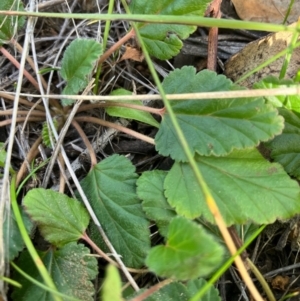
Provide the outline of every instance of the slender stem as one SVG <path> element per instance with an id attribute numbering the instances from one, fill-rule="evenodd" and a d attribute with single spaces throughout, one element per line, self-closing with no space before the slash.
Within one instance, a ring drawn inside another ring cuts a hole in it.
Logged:
<path id="1" fill-rule="evenodd" d="M 276 299 L 268 284 L 261 273 L 260 272 L 254 264 L 248 257 L 246 260 L 248 265 L 255 276 L 262 286 L 263 289 L 267 296 L 269 301 L 276 301 Z"/>
<path id="2" fill-rule="evenodd" d="M 135 36 L 133 29 L 132 29 L 122 38 L 109 49 L 102 55 L 98 61 L 98 65 L 102 64 L 109 56 L 119 48 L 126 42 L 131 38 Z"/>
<path id="3" fill-rule="evenodd" d="M 10 61 L 13 65 L 19 69 L 20 67 L 20 63 L 7 51 L 4 47 L 0 47 L 0 50 L 5 57 L 10 60 Z M 39 89 L 39 87 L 37 82 L 31 75 L 28 71 L 24 69 L 24 74 L 26 77 L 33 85 L 38 91 Z"/>
<path id="4" fill-rule="evenodd" d="M 16 122 L 23 122 L 27 120 L 28 121 L 34 122 L 35 121 L 42 121 L 45 119 L 41 117 L 29 117 L 31 118 L 23 117 L 17 117 L 16 120 Z M 11 124 L 12 120 L 13 119 L 8 119 L 0 122 L 0 127 L 1 127 Z"/>
<path id="5" fill-rule="evenodd" d="M 76 120 L 73 119 L 71 123 L 75 128 L 79 134 L 88 150 L 90 156 L 91 162 L 91 169 L 97 164 L 97 160 L 96 155 L 92 146 L 90 142 L 82 129 Z"/>
<path id="6" fill-rule="evenodd" d="M 44 107 L 40 105 L 36 105 L 36 103 L 34 102 L 30 102 L 25 99 L 21 98 L 19 98 L 19 102 L 24 105 L 31 107 L 36 106 L 37 109 L 41 111 L 44 111 Z M 14 95 L 10 94 L 6 93 L 8 92 L 0 91 L 0 97 L 2 97 L 8 100 L 13 101 L 14 101 Z"/>
<path id="7" fill-rule="evenodd" d="M 144 135 L 137 132 L 111 122 L 110 122 L 100 119 L 94 117 L 86 116 L 82 116 L 78 117 L 75 117 L 75 120 L 79 122 L 89 122 L 97 124 L 104 126 L 113 128 L 119 131 L 123 132 L 136 138 L 144 141 L 154 145 L 155 144 L 154 139 Z"/>
<path id="8" fill-rule="evenodd" d="M 117 21 L 122 20 L 148 23 L 165 24 L 179 24 L 200 26 L 207 27 L 215 27 L 231 29 L 239 29 L 256 30 L 273 32 L 282 31 L 295 31 L 294 29 L 286 25 L 282 25 L 258 22 L 235 20 L 231 20 L 208 18 L 196 16 L 183 16 L 173 15 L 141 14 L 127 15 L 129 14 L 99 14 L 91 13 L 93 14 L 77 13 L 57 13 L 20 11 L 4 10 L 0 10 L 0 15 L 41 17 L 50 18 L 71 18 L 83 20 L 104 20 Z"/>
<path id="9" fill-rule="evenodd" d="M 97 108 L 106 107 L 122 107 L 134 109 L 136 110 L 148 112 L 154 114 L 161 116 L 163 115 L 163 109 L 158 109 L 150 107 L 145 107 L 147 106 L 133 104 L 120 102 L 106 102 L 104 103 L 100 103 L 90 104 L 84 105 L 79 108 L 77 112 L 85 111 Z"/>
<path id="10" fill-rule="evenodd" d="M 133 301 L 142 301 L 144 300 L 151 295 L 162 288 L 163 287 L 173 282 L 175 280 L 168 278 L 163 281 L 158 283 L 155 285 L 151 287 L 147 290 L 141 294 L 136 297 L 130 300 Z"/>
<path id="11" fill-rule="evenodd" d="M 16 198 L 16 175 L 13 175 L 11 182 L 10 189 L 11 203 L 12 207 L 16 220 L 19 229 L 21 234 L 28 251 L 30 253 L 31 257 L 37 268 L 41 276 L 47 285 L 48 287 L 57 292 L 57 289 L 55 285 L 44 264 L 38 254 L 28 234 L 26 229 L 20 212 L 18 206 Z M 62 299 L 58 296 L 52 293 L 52 297 L 57 301 L 62 301 Z"/>
<path id="12" fill-rule="evenodd" d="M 33 116 L 38 116 L 45 117 L 45 112 L 39 111 L 33 110 L 35 111 L 33 111 L 29 114 Z M 11 109 L 8 110 L 0 111 L 0 116 L 12 115 L 13 114 L 13 110 Z M 29 112 L 25 110 L 21 110 L 16 114 L 20 115 L 24 115 L 27 116 Z"/>

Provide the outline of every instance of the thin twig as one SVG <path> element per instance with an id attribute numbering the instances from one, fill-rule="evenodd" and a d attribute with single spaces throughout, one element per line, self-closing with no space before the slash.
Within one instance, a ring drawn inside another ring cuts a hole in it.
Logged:
<path id="1" fill-rule="evenodd" d="M 97 160 L 95 152 L 90 142 L 82 129 L 79 125 L 77 121 L 76 120 L 72 120 L 71 124 L 73 125 L 79 134 L 83 141 L 85 145 L 88 150 L 89 156 L 90 154 L 91 164 L 91 169 L 97 164 Z"/>
<path id="2" fill-rule="evenodd" d="M 19 69 L 21 69 L 20 67 L 20 63 L 2 46 L 1 48 L 0 46 L 0 50 L 5 57 L 9 59 L 12 64 Z M 38 91 L 39 88 L 38 84 L 37 82 L 25 68 L 23 71 L 23 72 L 26 77 L 33 85 Z"/>
<path id="3" fill-rule="evenodd" d="M 151 287 L 147 290 L 138 296 L 130 300 L 133 301 L 142 301 L 160 289 L 165 286 L 169 284 L 175 280 L 168 278 L 163 281 L 158 283 L 155 285 Z"/>
<path id="4" fill-rule="evenodd" d="M 154 145 L 155 144 L 154 139 L 147 136 L 139 133 L 137 132 L 121 126 L 114 123 L 110 122 L 100 119 L 94 117 L 86 116 L 82 116 L 78 117 L 75 117 L 75 121 L 76 120 L 80 122 L 89 122 L 98 124 L 103 126 L 110 127 L 139 139 Z"/>
<path id="5" fill-rule="evenodd" d="M 97 63 L 97 65 L 99 65 L 103 63 L 104 61 L 108 59 L 110 55 L 114 52 L 126 42 L 131 38 L 135 36 L 134 31 L 132 28 L 124 37 L 119 40 L 101 56 Z"/>

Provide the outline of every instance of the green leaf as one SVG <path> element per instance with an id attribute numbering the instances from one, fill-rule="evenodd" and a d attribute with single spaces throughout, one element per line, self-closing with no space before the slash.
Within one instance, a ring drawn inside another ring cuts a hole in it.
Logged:
<path id="1" fill-rule="evenodd" d="M 242 99 L 221 99 L 185 100 L 171 101 L 171 105 L 181 128 L 192 152 L 207 156 L 212 155 L 223 156 L 229 153 L 235 149 L 241 149 L 253 147 L 259 144 L 260 141 L 266 141 L 274 137 L 274 135 L 279 134 L 283 128 L 283 119 L 272 105 L 268 104 L 261 98 L 244 98 Z M 236 87 L 225 76 L 217 74 L 209 70 L 205 70 L 196 74 L 195 67 L 184 67 L 170 73 L 165 79 L 163 83 L 163 88 L 167 94 L 180 93 L 206 92 L 211 91 L 228 91 Z M 187 161 L 186 157 L 172 123 L 168 111 L 163 116 L 160 128 L 155 138 L 156 148 L 162 156 L 166 156 L 170 155 L 173 159 L 180 161 Z"/>
<path id="2" fill-rule="evenodd" d="M 28 213 L 37 224 L 44 238 L 53 244 L 59 247 L 63 246 L 68 243 L 79 240 L 82 236 L 89 223 L 89 215 L 84 206 L 80 202 L 65 195 L 51 190 L 47 190 L 42 188 L 38 188 L 29 191 L 25 197 L 23 203 Z"/>
<path id="3" fill-rule="evenodd" d="M 59 292 L 79 299 L 83 301 L 93 301 L 94 287 L 91 281 L 95 278 L 98 272 L 97 261 L 90 253 L 89 249 L 82 245 L 83 244 L 69 243 L 59 250 L 50 249 L 46 252 L 38 252 L 41 258 L 56 286 Z M 37 286 L 17 273 L 14 278 L 17 281 L 21 283 L 22 287 L 21 289 L 14 289 L 12 296 L 13 300 L 32 301 L 32 300 L 47 301 L 53 300 L 52 294 Z M 16 264 L 21 269 L 39 282 L 43 282 L 40 274 L 27 251 L 26 251 L 21 254 Z"/>
<path id="4" fill-rule="evenodd" d="M 149 54 L 163 60 L 169 59 L 178 54 L 183 45 L 181 39 L 186 39 L 190 34 L 196 30 L 196 26 L 169 24 L 138 23 L 139 30 Z M 180 16 L 203 16 L 207 6 L 210 1 L 208 0 L 185 0 L 187 1 L 179 0 L 175 0 L 171 1 L 167 0 L 156 1 L 138 0 L 133 0 L 130 4 L 131 13 L 136 14 L 145 14 L 168 15 L 177 15 L 180 19 Z"/>
<path id="5" fill-rule="evenodd" d="M 136 185 L 137 175 L 135 172 L 135 168 L 129 160 L 122 156 L 114 155 L 103 160 L 90 171 L 86 178 L 81 181 L 81 185 L 93 208 L 97 217 L 101 222 L 104 230 L 117 252 L 121 257 L 126 266 L 138 268 L 144 265 L 144 261 L 147 253 L 150 248 L 150 234 L 148 228 L 149 224 L 143 213 L 141 203 L 136 194 Z M 109 253 L 109 251 L 105 243 L 99 238 L 100 247 Z"/>
<path id="6" fill-rule="evenodd" d="M 276 95 L 272 96 L 264 96 L 264 98 L 274 106 L 277 107 L 284 107 L 288 109 L 300 112 L 300 96 L 298 95 Z M 254 88 L 259 89 L 271 89 L 280 88 L 295 87 L 299 87 L 292 80 L 288 79 L 279 79 L 273 76 L 268 76 L 259 82 L 254 84 Z"/>
<path id="7" fill-rule="evenodd" d="M 0 46 L 1 46 L 6 43 L 9 43 L 10 41 L 17 32 L 19 30 L 24 26 L 25 22 L 25 17 L 17 16 L 12 16 L 0 15 Z M 0 10 L 15 11 L 24 11 L 23 3 L 19 0 L 1 0 L 0 3 Z"/>
<path id="8" fill-rule="evenodd" d="M 276 218 L 287 219 L 300 211 L 300 190 L 296 181 L 290 179 L 280 164 L 267 162 L 256 149 L 247 149 L 249 150 L 235 151 L 225 157 L 208 157 L 196 155 L 195 159 L 207 185 L 215 200 L 227 225 L 245 223 L 249 220 L 259 224 L 266 224 L 274 222 Z M 195 218 L 201 215 L 211 222 L 215 222 L 206 204 L 202 191 L 199 187 L 189 163 L 175 163 L 166 178 L 164 186 L 166 190 L 165 194 L 171 206 L 175 208 L 178 214 L 183 215 L 189 218 Z"/>
<path id="9" fill-rule="evenodd" d="M 123 301 L 122 296 L 122 285 L 120 277 L 118 270 L 115 266 L 109 264 L 106 270 L 106 276 L 104 282 L 102 286 L 102 301 Z"/>
<path id="10" fill-rule="evenodd" d="M 16 257 L 17 257 L 20 251 L 22 251 L 25 246 L 24 240 L 23 239 L 21 235 L 13 213 L 11 209 L 8 217 L 7 215 L 6 217 L 3 224 L 3 228 L 4 242 L 6 242 L 5 246 L 7 247 L 5 253 L 5 255 L 7 262 L 11 261 Z M 30 235 L 33 230 L 33 224 L 29 218 L 27 214 L 25 214 L 23 210 L 20 208 L 22 218 L 26 229 L 29 234 Z"/>
<path id="11" fill-rule="evenodd" d="M 283 117 L 284 117 L 285 121 L 285 127 L 282 134 L 276 137 L 272 140 L 264 144 L 271 152 L 271 158 L 276 162 L 280 163 L 284 167 L 285 171 L 295 178 L 300 179 L 300 113 L 287 110 L 287 109 L 282 108 L 278 110 Z"/>
<path id="12" fill-rule="evenodd" d="M 224 252 L 220 245 L 215 242 L 210 235 L 206 233 L 203 227 L 183 217 L 177 216 L 170 222 L 167 242 L 165 246 L 157 246 L 151 249 L 146 261 L 147 267 L 161 277 L 170 277 L 179 280 L 183 280 L 194 279 L 198 277 L 207 275 L 216 269 L 222 260 Z"/>
<path id="13" fill-rule="evenodd" d="M 121 107 L 116 107 L 112 106 L 112 107 L 105 108 L 108 115 L 116 117 L 120 117 L 140 121 L 158 128 L 159 124 L 153 117 L 150 113 L 133 109 Z M 113 91 L 110 95 L 132 95 L 132 92 L 129 91 L 124 89 L 118 89 Z M 130 104 L 139 105 L 143 105 L 142 101 L 138 100 L 127 100 L 126 103 Z"/>
<path id="14" fill-rule="evenodd" d="M 139 198 L 143 200 L 142 205 L 144 211 L 149 219 L 155 221 L 159 229 L 160 234 L 165 237 L 167 236 L 168 228 L 170 222 L 172 218 L 176 216 L 176 212 L 174 210 L 169 204 L 166 199 L 164 195 L 164 182 L 167 172 L 163 171 L 156 170 L 144 172 L 140 177 L 137 182 L 137 193 Z"/>
<path id="15" fill-rule="evenodd" d="M 94 65 L 96 61 L 103 52 L 102 45 L 96 41 L 91 39 L 76 39 L 68 46 L 64 54 L 62 61 L 61 71 L 60 72 L 63 79 L 67 81 L 67 84 L 63 91 L 63 94 L 68 95 L 75 95 L 86 87 L 88 83 L 88 76 L 93 71 Z M 63 99 L 62 102 L 63 106 L 70 105 L 75 101 L 67 99 Z"/>

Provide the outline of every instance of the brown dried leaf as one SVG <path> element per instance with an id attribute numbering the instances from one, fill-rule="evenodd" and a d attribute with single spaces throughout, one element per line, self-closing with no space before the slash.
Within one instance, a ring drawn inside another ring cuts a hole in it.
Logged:
<path id="1" fill-rule="evenodd" d="M 286 290 L 287 287 L 290 281 L 289 277 L 287 276 L 281 276 L 279 275 L 272 279 L 271 284 L 273 289 L 277 289 L 282 291 Z"/>
<path id="2" fill-rule="evenodd" d="M 290 0 L 237 0 L 232 0 L 235 7 L 237 13 L 241 19 L 246 20 L 261 22 L 276 23 L 283 23 L 286 14 L 290 3 Z M 300 1 L 295 1 L 288 18 L 288 23 L 296 22 L 300 14 Z"/>
<path id="3" fill-rule="evenodd" d="M 142 52 L 138 49 L 127 45 L 126 48 L 125 52 L 121 58 L 120 61 L 128 59 L 131 59 L 135 61 L 142 62 L 144 60 L 144 56 Z"/>
<path id="4" fill-rule="evenodd" d="M 239 52 L 231 57 L 225 64 L 225 74 L 234 81 L 236 81 L 244 75 L 280 52 L 287 48 L 291 40 L 292 36 L 292 32 L 280 32 L 278 33 L 274 33 L 250 43 Z M 250 88 L 256 82 L 262 78 L 271 75 L 278 77 L 283 63 L 284 57 L 282 57 L 277 60 L 266 67 L 265 67 L 239 84 L 243 85 Z M 293 78 L 299 69 L 300 55 L 300 47 L 294 50 L 286 75 L 287 78 Z"/>

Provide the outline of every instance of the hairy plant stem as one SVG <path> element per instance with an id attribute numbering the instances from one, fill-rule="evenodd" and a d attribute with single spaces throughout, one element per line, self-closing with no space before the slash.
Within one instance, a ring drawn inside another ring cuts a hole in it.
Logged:
<path id="1" fill-rule="evenodd" d="M 97 108 L 108 107 L 122 107 L 134 109 L 136 110 L 148 112 L 154 114 L 161 116 L 163 115 L 164 111 L 163 109 L 158 109 L 150 107 L 148 107 L 140 105 L 132 104 L 124 102 L 115 102 L 107 101 L 109 102 L 101 103 L 89 104 L 81 106 L 78 110 L 77 112 L 85 111 Z"/>
<path id="2" fill-rule="evenodd" d="M 97 164 L 97 160 L 96 155 L 92 146 L 90 142 L 82 129 L 76 120 L 72 120 L 71 124 L 72 124 L 77 131 L 80 136 L 82 139 L 85 145 L 88 150 L 89 156 L 90 154 L 91 164 L 91 169 Z"/>
<path id="3" fill-rule="evenodd" d="M 85 116 L 81 116 L 79 117 L 75 117 L 75 120 L 81 122 L 89 122 L 101 125 L 107 127 L 113 128 L 117 130 L 132 136 L 138 139 L 140 139 L 144 141 L 154 145 L 155 144 L 154 139 L 144 135 L 137 132 L 111 122 L 110 122 L 100 119 L 93 117 Z"/>

